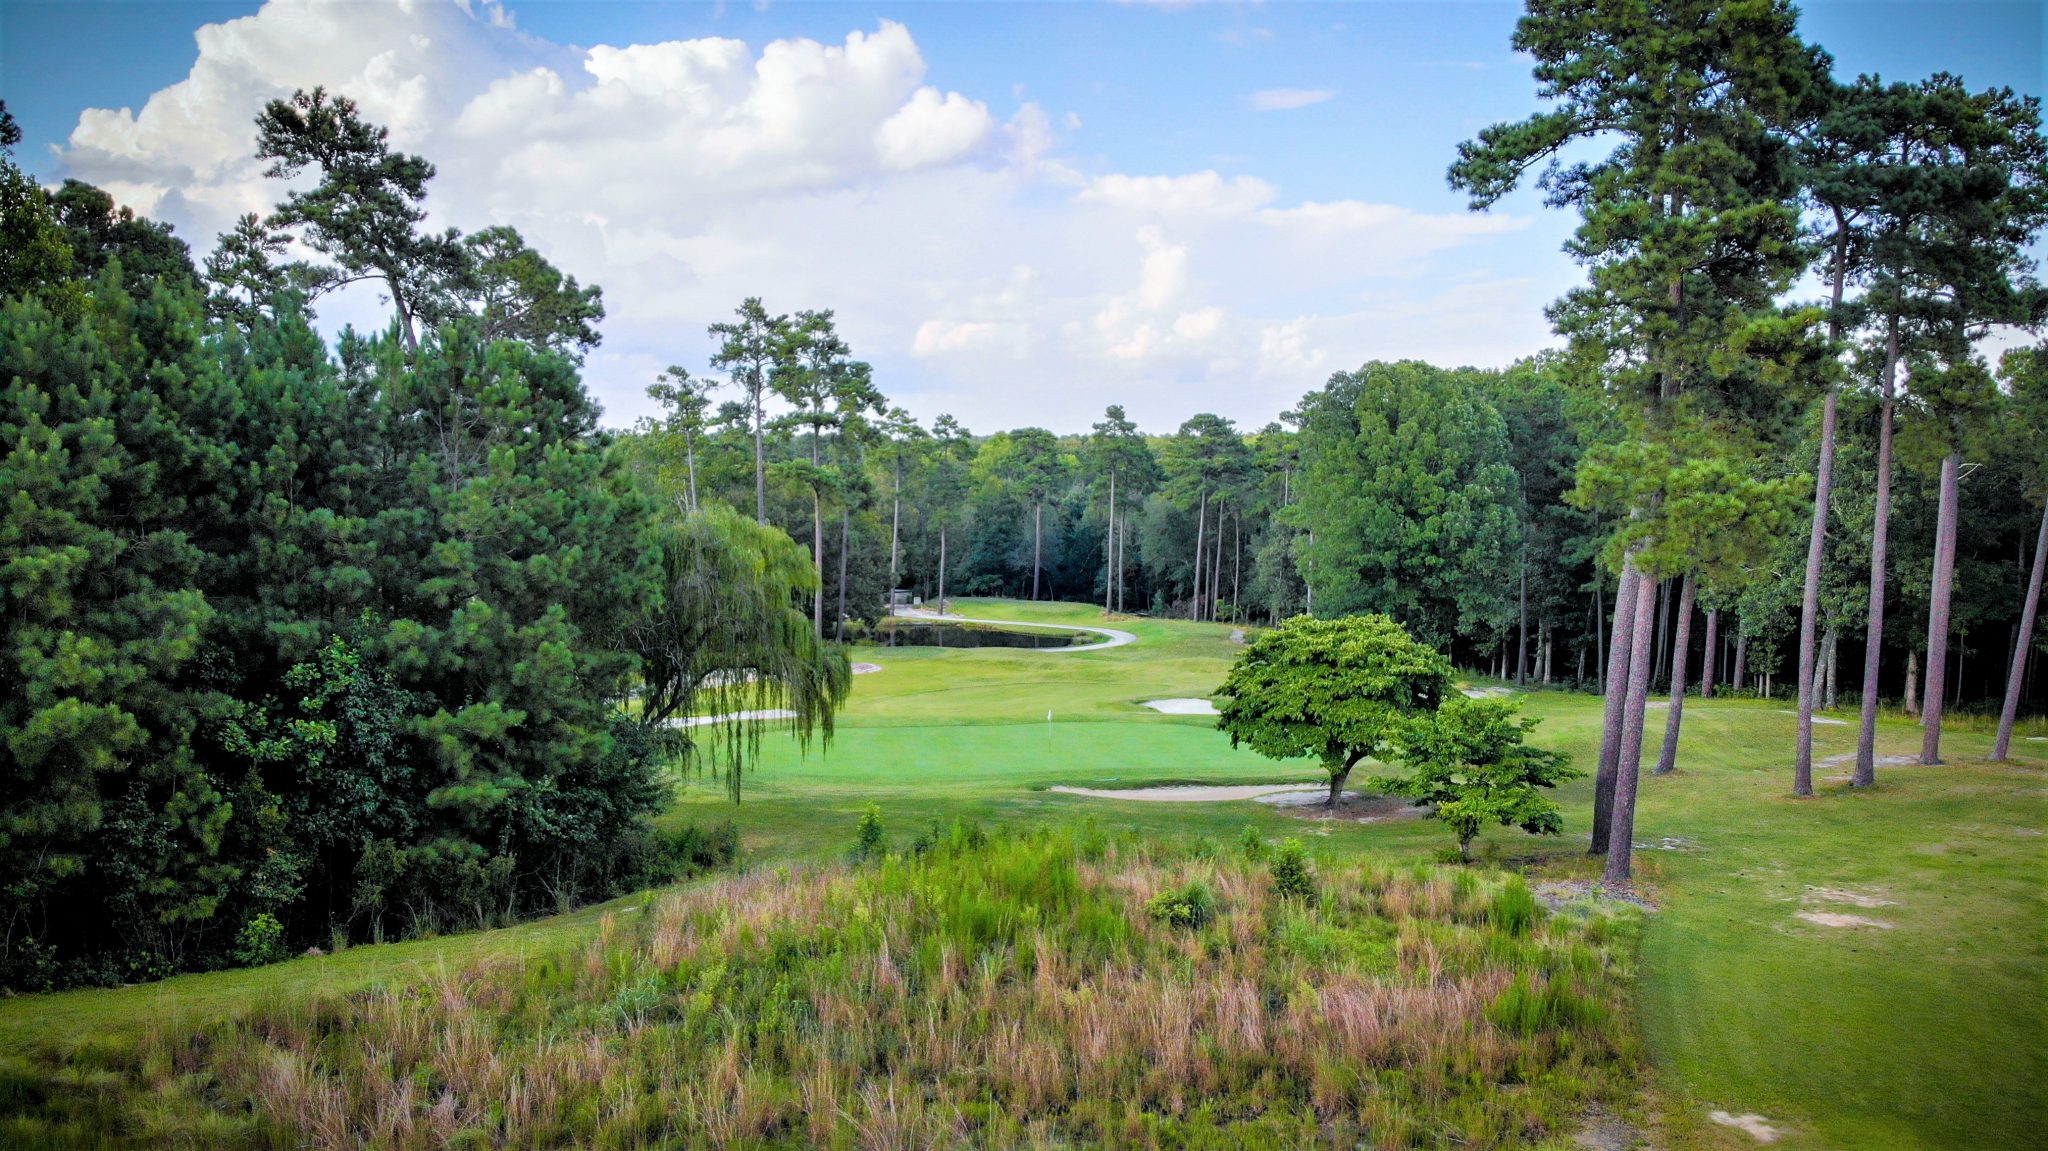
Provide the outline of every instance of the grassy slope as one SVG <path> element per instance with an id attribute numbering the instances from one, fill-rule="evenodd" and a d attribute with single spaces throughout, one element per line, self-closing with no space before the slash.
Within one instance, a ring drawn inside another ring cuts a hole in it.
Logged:
<path id="1" fill-rule="evenodd" d="M 1791 1130 L 1780 1146 L 1886 1148 L 2021 1146 L 2047 1123 L 2048 1021 L 2043 985 L 2048 745 L 2021 741 L 2019 765 L 1984 766 L 1985 732 L 1955 731 L 1949 767 L 1883 769 L 1877 791 L 1859 796 L 1831 783 L 1811 802 L 1788 798 L 1793 718 L 1769 703 L 1715 701 L 1690 705 L 1680 775 L 1645 781 L 1638 839 L 1684 838 L 1683 850 L 1645 852 L 1662 911 L 1647 924 L 1640 1001 L 1644 1030 L 1674 1108 L 1667 1139 L 1678 1146 L 1743 1147 L 1747 1138 L 1702 1122 L 1706 1109 L 1757 1113 Z M 877 801 L 900 839 L 931 818 L 1097 820 L 1113 828 L 1227 839 L 1248 822 L 1271 834 L 1329 832 L 1311 841 L 1323 855 L 1431 852 L 1447 840 L 1432 823 L 1304 825 L 1261 804 L 1125 804 L 1045 792 L 1043 785 L 1311 779 L 1313 771 L 1233 751 L 1205 719 L 1158 716 L 1136 705 L 1141 699 L 1209 693 L 1233 655 L 1226 626 L 1128 621 L 1140 643 L 1099 652 L 893 650 L 863 653 L 886 670 L 861 678 L 834 745 L 802 755 L 772 740 L 736 814 L 713 785 L 689 788 L 669 819 L 739 818 L 751 859 L 819 858 L 843 850 L 860 807 Z M 590 930 L 588 913 L 524 928 L 175 981 L 158 987 L 0 1002 L 0 1044 L 133 1024 L 166 1008 L 211 1012 L 314 977 L 331 987 L 375 980 L 395 962 L 414 971 L 431 956 L 536 946 Z M 1516 832 L 1488 834 L 1492 849 L 1564 875 L 1587 873 L 1582 854 L 1590 781 L 1565 787 L 1566 840 L 1542 844 Z M 1590 697 L 1536 694 L 1528 711 L 1545 720 L 1540 737 L 1590 763 L 1600 713 Z M 1894 930 L 1815 928 L 1793 917 L 1809 887 L 1848 888 L 1897 901 L 1875 909 L 1812 904 L 1893 922 Z M 1082 606 L 959 601 L 960 613 L 1047 622 L 1097 622 L 1100 613 Z M 1882 751 L 1911 751 L 1918 729 L 1892 722 L 1881 730 Z M 1820 756 L 1848 750 L 1853 728 L 1817 728 Z"/>

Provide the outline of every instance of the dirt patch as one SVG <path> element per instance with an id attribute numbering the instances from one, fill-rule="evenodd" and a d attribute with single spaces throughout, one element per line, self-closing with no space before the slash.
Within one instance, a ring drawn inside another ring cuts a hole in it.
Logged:
<path id="1" fill-rule="evenodd" d="M 1693 841 L 1680 837 L 1667 836 L 1651 841 L 1632 841 L 1634 850 L 1654 850 L 1688 852 L 1696 850 L 1697 846 Z"/>
<path id="2" fill-rule="evenodd" d="M 1849 721 L 1842 719 L 1830 718 L 1816 715 L 1811 718 L 1814 725 L 1836 726 L 1849 726 Z M 1797 715 L 1796 711 L 1785 709 L 1777 709 L 1780 714 Z"/>
<path id="3" fill-rule="evenodd" d="M 1795 913 L 1798 919 L 1820 926 L 1840 928 L 1860 928 L 1865 927 L 1889 930 L 1895 926 L 1888 922 L 1855 915 L 1803 910 Z"/>
<path id="4" fill-rule="evenodd" d="M 1314 796 L 1327 795 L 1327 786 L 1320 784 L 1266 784 L 1262 785 L 1180 785 L 1111 789 L 1103 789 L 1067 786 L 1054 786 L 1046 789 L 1053 792 L 1099 798 L 1151 802 L 1222 802 L 1258 799 L 1280 793 L 1304 793 Z"/>
<path id="5" fill-rule="evenodd" d="M 1866 909 L 1887 906 L 1898 906 L 1897 901 L 1870 894 L 1862 893 L 1849 890 L 1819 887 L 1809 885 L 1805 888 L 1807 900 L 1849 904 Z"/>
<path id="6" fill-rule="evenodd" d="M 1649 912 L 1656 911 L 1655 905 L 1645 898 L 1627 889 L 1607 889 L 1600 881 L 1580 880 L 1532 880 L 1529 884 L 1532 894 L 1549 910 L 1554 912 L 1569 904 L 1589 899 L 1607 899 L 1628 903 Z"/>
<path id="7" fill-rule="evenodd" d="M 1597 1113 L 1587 1116 L 1584 1126 L 1572 1136 L 1572 1146 L 1587 1151 L 1631 1151 L 1642 1143 L 1642 1134 L 1639 1129 L 1611 1115 Z"/>
<path id="8" fill-rule="evenodd" d="M 1214 716 L 1220 714 L 1212 701 L 1205 698 L 1167 698 L 1142 702 L 1142 706 L 1167 715 L 1187 715 Z"/>
<path id="9" fill-rule="evenodd" d="M 1736 1115 L 1725 1111 L 1709 1111 L 1709 1118 L 1717 1124 L 1735 1128 L 1744 1132 L 1761 1144 L 1775 1143 L 1782 1133 L 1762 1116 L 1751 1114 Z"/>
<path id="10" fill-rule="evenodd" d="M 869 662 L 853 662 L 851 666 L 851 672 L 855 675 L 871 674 L 880 672 L 885 669 L 881 665 Z"/>

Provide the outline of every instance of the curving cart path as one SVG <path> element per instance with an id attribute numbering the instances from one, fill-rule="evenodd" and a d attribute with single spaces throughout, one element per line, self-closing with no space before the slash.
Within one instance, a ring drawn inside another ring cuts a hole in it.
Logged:
<path id="1" fill-rule="evenodd" d="M 897 617 L 1032 628 L 1044 628 L 1088 632 L 1108 637 L 1105 642 L 1088 644 L 1080 647 L 1020 649 L 1049 653 L 1063 653 L 1097 651 L 1136 643 L 1137 635 L 1123 630 L 1085 625 L 1056 624 L 1015 620 L 1003 620 L 960 616 L 955 614 L 942 614 L 924 609 L 896 609 L 893 613 Z"/>

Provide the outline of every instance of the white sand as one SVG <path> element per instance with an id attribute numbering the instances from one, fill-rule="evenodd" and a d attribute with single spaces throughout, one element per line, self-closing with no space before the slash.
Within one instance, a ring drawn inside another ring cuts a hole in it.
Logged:
<path id="1" fill-rule="evenodd" d="M 737 712 L 711 716 L 699 716 L 672 718 L 668 722 L 669 726 L 687 728 L 710 725 L 735 720 L 779 720 L 797 718 L 797 712 L 785 709 L 767 709 Z"/>
<path id="2" fill-rule="evenodd" d="M 851 674 L 858 675 L 877 673 L 883 670 L 882 665 L 869 662 L 855 662 L 851 664 Z"/>
<path id="3" fill-rule="evenodd" d="M 898 608 L 894 614 L 906 618 L 937 620 L 946 622 L 977 623 L 1002 626 L 1087 632 L 1108 637 L 1105 641 L 1072 647 L 1050 648 L 1016 649 L 1052 653 L 1079 651 L 1092 651 L 1122 646 L 1136 642 L 1137 638 L 1134 633 L 1117 629 L 1087 626 L 965 617 L 952 614 L 941 614 L 924 609 Z"/>
<path id="4" fill-rule="evenodd" d="M 1287 793 L 1310 793 L 1327 795 L 1327 786 L 1320 784 L 1270 784 L 1266 785 L 1227 785 L 1213 786 L 1185 785 L 1112 789 L 1054 786 L 1048 791 L 1099 798 L 1152 802 L 1214 802 L 1256 799 Z"/>
<path id="5" fill-rule="evenodd" d="M 1142 706 L 1167 715 L 1219 715 L 1218 710 L 1210 700 L 1203 698 L 1166 698 L 1142 702 Z"/>

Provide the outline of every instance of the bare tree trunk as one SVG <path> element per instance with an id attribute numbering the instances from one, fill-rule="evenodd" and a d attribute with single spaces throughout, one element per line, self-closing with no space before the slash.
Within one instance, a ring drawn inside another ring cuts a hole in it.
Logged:
<path id="1" fill-rule="evenodd" d="M 694 433 L 686 430 L 686 460 L 688 475 L 689 509 L 694 514 L 699 508 L 699 502 L 697 480 L 697 472 L 694 459 Z"/>
<path id="2" fill-rule="evenodd" d="M 1209 578 L 1208 602 L 1209 606 L 1209 620 L 1214 621 L 1217 617 L 1217 606 L 1220 601 L 1220 578 L 1222 563 L 1222 528 L 1224 517 L 1227 513 L 1227 505 L 1219 504 L 1219 516 L 1213 542 L 1211 548 L 1211 572 Z"/>
<path id="3" fill-rule="evenodd" d="M 1203 551 L 1206 522 L 1207 493 L 1205 488 L 1202 493 L 1198 521 L 1197 547 L 1193 565 L 1191 620 L 1197 621 L 1201 620 L 1202 589 L 1204 580 Z"/>
<path id="4" fill-rule="evenodd" d="M 1554 636 L 1550 625 L 1547 621 L 1541 624 L 1541 682 L 1546 688 L 1553 683 L 1553 653 Z"/>
<path id="5" fill-rule="evenodd" d="M 901 507 L 901 458 L 899 450 L 894 461 L 894 481 L 892 495 L 892 516 L 889 579 L 889 590 L 893 593 L 897 586 L 899 577 L 899 550 Z"/>
<path id="6" fill-rule="evenodd" d="M 1859 735 L 1852 787 L 1868 787 L 1874 783 L 1875 753 L 1875 728 L 1879 699 L 1879 682 L 1884 622 L 1884 610 L 1891 483 L 1891 462 L 1895 376 L 1899 353 L 1896 315 L 1888 317 L 1875 486 L 1869 589 Z"/>
<path id="7" fill-rule="evenodd" d="M 1919 762 L 1924 765 L 1940 764 L 1941 725 L 1947 690 L 1947 657 L 1957 529 L 1960 451 L 1951 451 L 1942 462 L 1928 637 L 1928 657 L 1922 721 L 1924 737 Z"/>
<path id="8" fill-rule="evenodd" d="M 1674 772 L 1683 711 L 1689 651 L 1689 634 L 1696 593 L 1696 582 L 1693 574 L 1688 573 L 1683 580 L 1677 611 L 1676 630 L 1674 641 L 1669 705 L 1665 737 L 1655 774 L 1664 775 Z"/>
<path id="9" fill-rule="evenodd" d="M 1031 598 L 1034 602 L 1038 600 L 1040 587 L 1040 575 L 1042 564 L 1042 503 L 1034 503 L 1034 551 Z"/>
<path id="10" fill-rule="evenodd" d="M 1108 528 L 1105 547 L 1105 615 L 1111 614 L 1114 606 L 1114 579 L 1116 559 L 1116 469 L 1112 467 L 1110 479 L 1108 513 Z"/>
<path id="11" fill-rule="evenodd" d="M 753 414 L 754 418 L 752 431 L 755 462 L 757 507 L 757 524 L 766 527 L 765 474 L 765 460 L 763 438 L 763 420 L 764 416 L 760 392 L 756 389 L 752 394 Z"/>
<path id="12" fill-rule="evenodd" d="M 1838 388 L 1830 387 L 1824 402 L 1816 484 L 1804 576 L 1798 646 L 1798 719 L 1795 756 L 1795 796 L 1812 795 L 1812 733 L 1817 657 L 1815 646 L 1819 609 L 1819 585 L 1824 552 L 1834 458 L 1838 405 Z"/>
<path id="13" fill-rule="evenodd" d="M 824 567 L 822 551 L 822 518 L 821 497 L 814 488 L 814 537 L 813 544 L 814 566 L 817 584 L 814 590 L 813 615 L 814 634 L 821 640 L 826 637 L 823 626 L 824 578 Z"/>
<path id="14" fill-rule="evenodd" d="M 1742 621 L 1738 616 L 1738 632 L 1730 684 L 1741 690 L 1747 686 L 1746 671 L 1748 637 Z"/>
<path id="15" fill-rule="evenodd" d="M 1233 621 L 1241 622 L 1243 616 L 1241 602 L 1241 563 L 1243 546 L 1241 526 L 1241 515 L 1233 521 L 1232 585 L 1233 591 Z"/>
<path id="16" fill-rule="evenodd" d="M 1991 762 L 2003 762 L 2007 760 L 2035 624 L 2043 583 L 2044 563 L 2048 563 L 2048 504 L 2044 504 L 2041 525 L 2038 531 L 2029 583 L 2016 636 L 1995 746 L 1991 758 Z"/>
<path id="17" fill-rule="evenodd" d="M 835 625 L 835 637 L 843 643 L 845 636 L 850 543 L 850 509 L 843 505 L 842 512 L 837 596 L 837 619 Z"/>
<path id="18" fill-rule="evenodd" d="M 1668 654 L 1668 628 L 1671 588 L 1669 580 L 1659 581 L 1656 603 L 1655 625 L 1650 685 L 1653 691 L 1658 682 L 1667 677 L 1665 673 Z"/>
<path id="19" fill-rule="evenodd" d="M 1606 613 L 1603 600 L 1604 578 L 1596 566 L 1594 576 L 1594 590 L 1595 598 L 1594 613 L 1595 637 L 1596 690 L 1604 694 L 1606 690 L 1607 668 L 1607 640 L 1603 633 Z"/>
<path id="20" fill-rule="evenodd" d="M 1909 650 L 1904 689 L 1904 711 L 1910 717 L 1917 717 L 1920 713 L 1918 690 L 1918 649 Z"/>
<path id="21" fill-rule="evenodd" d="M 1631 877 L 1634 818 L 1644 727 L 1644 715 L 1651 674 L 1654 582 L 1646 578 L 1639 582 L 1627 678 L 1623 735 L 1618 753 L 1609 834 L 1609 846 L 1603 880 L 1608 885 L 1625 885 Z"/>
<path id="22" fill-rule="evenodd" d="M 1606 854 L 1610 845 L 1610 829 L 1620 749 L 1624 734 L 1624 713 L 1628 674 L 1636 630 L 1634 625 L 1639 586 L 1648 581 L 1637 571 L 1632 554 L 1627 558 L 1619 583 L 1605 664 L 1605 698 L 1602 741 L 1595 783 L 1594 812 L 1590 854 Z"/>
<path id="23" fill-rule="evenodd" d="M 1526 542 L 1523 547 L 1520 567 L 1519 626 L 1515 681 L 1518 687 L 1526 687 L 1526 677 L 1528 654 L 1528 639 L 1527 548 Z"/>
<path id="24" fill-rule="evenodd" d="M 1702 676 L 1701 696 L 1703 700 L 1712 697 L 1720 655 L 1719 608 L 1710 608 L 1706 614 L 1706 627 Z"/>
<path id="25" fill-rule="evenodd" d="M 1839 633 L 1835 624 L 1831 621 L 1822 641 L 1823 683 L 1822 692 L 1824 710 L 1832 711 L 1837 710 L 1838 656 Z"/>
<path id="26" fill-rule="evenodd" d="M 947 529 L 942 522 L 940 529 L 940 541 L 941 545 L 937 583 L 937 610 L 940 615 L 946 614 L 946 597 L 945 593 L 947 569 Z"/>

